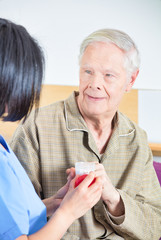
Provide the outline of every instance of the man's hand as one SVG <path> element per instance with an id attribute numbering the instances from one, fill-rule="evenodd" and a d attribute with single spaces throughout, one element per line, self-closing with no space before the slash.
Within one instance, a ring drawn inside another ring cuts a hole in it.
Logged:
<path id="1" fill-rule="evenodd" d="M 96 167 L 95 174 L 96 172 L 96 177 L 100 177 L 102 180 L 103 186 L 102 195 L 102 199 L 107 206 L 108 207 L 108 211 L 114 216 L 120 216 L 124 214 L 125 212 L 124 206 L 123 202 L 119 193 L 116 189 L 112 184 L 111 181 L 106 173 L 106 172 L 103 165 L 98 163 L 96 163 Z"/>
<path id="2" fill-rule="evenodd" d="M 124 206 L 123 202 L 119 193 L 116 189 L 112 184 L 111 181 L 106 173 L 106 172 L 103 165 L 96 162 L 96 169 L 95 171 L 96 177 L 102 178 L 101 179 L 103 186 L 102 193 L 101 197 L 104 202 L 107 206 L 109 212 L 114 216 L 120 216 L 124 214 L 125 212 Z M 75 168 L 69 168 L 71 169 L 67 169 L 66 172 L 68 176 L 68 180 L 72 181 L 71 180 L 75 177 Z"/>

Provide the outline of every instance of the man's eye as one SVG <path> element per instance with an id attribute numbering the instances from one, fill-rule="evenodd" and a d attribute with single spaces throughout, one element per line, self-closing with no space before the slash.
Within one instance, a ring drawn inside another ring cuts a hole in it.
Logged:
<path id="1" fill-rule="evenodd" d="M 112 77 L 113 75 L 109 73 L 107 73 L 106 76 L 108 77 Z"/>
<path id="2" fill-rule="evenodd" d="M 89 70 L 86 70 L 84 71 L 88 74 L 89 74 L 93 73 Z"/>

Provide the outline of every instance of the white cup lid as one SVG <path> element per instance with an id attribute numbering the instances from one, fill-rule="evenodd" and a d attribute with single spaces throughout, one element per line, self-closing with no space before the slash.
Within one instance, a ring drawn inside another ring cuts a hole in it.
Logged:
<path id="1" fill-rule="evenodd" d="M 75 163 L 75 167 L 76 175 L 79 175 L 88 174 L 92 171 L 95 171 L 95 163 L 93 162 L 77 162 Z"/>

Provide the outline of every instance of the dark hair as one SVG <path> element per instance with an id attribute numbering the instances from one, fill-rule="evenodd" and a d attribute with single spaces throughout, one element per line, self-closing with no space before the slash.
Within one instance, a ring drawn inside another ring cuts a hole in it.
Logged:
<path id="1" fill-rule="evenodd" d="M 36 41 L 30 35 L 24 27 L 16 24 L 8 20 L 0 18 L 0 117 L 2 117 L 3 121 L 16 121 L 21 119 L 25 116 L 24 121 L 35 104 L 37 108 L 39 104 L 41 86 L 43 77 L 44 67 L 44 56 L 42 51 L 40 47 Z M 7 107 L 8 115 L 4 114 Z"/>

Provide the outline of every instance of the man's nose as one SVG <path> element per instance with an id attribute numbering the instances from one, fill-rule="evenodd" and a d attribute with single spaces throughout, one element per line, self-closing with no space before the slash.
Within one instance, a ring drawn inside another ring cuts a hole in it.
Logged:
<path id="1" fill-rule="evenodd" d="M 95 76 L 94 74 L 90 80 L 90 82 L 89 87 L 95 89 L 101 90 L 102 88 L 102 76 L 98 75 L 95 74 Z"/>

